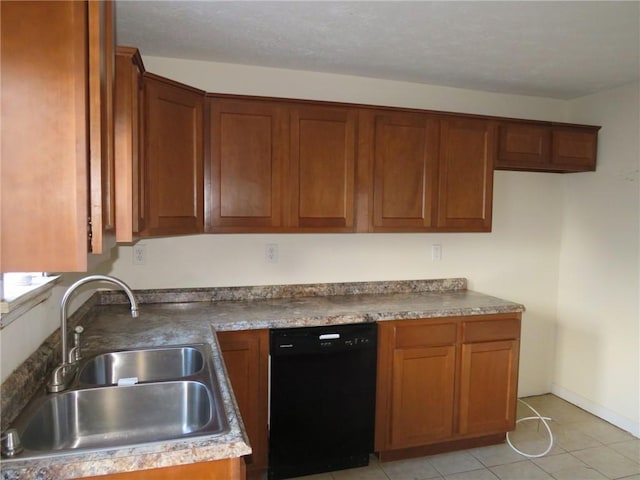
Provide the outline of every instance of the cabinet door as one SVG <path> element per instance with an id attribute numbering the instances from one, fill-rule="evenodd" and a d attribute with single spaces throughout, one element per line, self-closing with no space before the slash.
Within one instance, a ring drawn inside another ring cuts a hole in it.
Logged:
<path id="1" fill-rule="evenodd" d="M 353 231 L 354 223 L 355 149 L 356 111 L 352 109 L 294 105 L 290 109 L 290 128 L 291 140 L 288 187 L 289 195 L 289 225 L 300 231 L 309 229 L 323 231 Z"/>
<path id="2" fill-rule="evenodd" d="M 432 224 L 433 195 L 436 184 L 436 166 L 438 146 L 438 122 L 427 115 L 407 113 L 377 112 L 364 112 L 361 116 L 365 125 L 362 133 L 365 135 L 363 147 L 370 151 L 373 179 L 370 193 L 372 197 L 371 220 L 370 228 L 374 231 L 418 231 L 428 229 Z M 366 125 L 366 122 L 370 122 L 370 132 Z"/>
<path id="3" fill-rule="evenodd" d="M 570 172 L 591 171 L 595 170 L 597 150 L 597 136 L 599 127 L 508 122 L 500 124 L 499 137 L 499 151 L 495 169 L 540 171 L 565 173 Z"/>
<path id="4" fill-rule="evenodd" d="M 499 128 L 499 142 L 498 157 L 496 163 L 496 168 L 543 170 L 547 164 L 549 159 L 551 131 L 550 127 L 542 125 L 519 123 L 502 123 Z"/>
<path id="5" fill-rule="evenodd" d="M 518 340 L 504 340 L 489 342 L 462 344 L 461 355 L 460 413 L 459 425 L 460 433 L 464 435 L 478 433 L 486 434 L 503 432 L 511 430 L 515 427 L 515 416 L 517 393 L 518 363 L 519 344 Z"/>
<path id="6" fill-rule="evenodd" d="M 117 47 L 116 58 L 115 113 L 115 165 L 116 199 L 116 241 L 121 242 L 133 242 L 134 234 L 140 232 L 144 226 L 144 208 L 142 184 L 143 172 L 141 132 L 142 118 L 142 76 L 144 69 L 140 55 L 137 49 L 129 47 Z"/>
<path id="7" fill-rule="evenodd" d="M 595 171 L 597 151 L 597 138 L 598 128 L 584 128 L 554 127 L 552 134 L 552 150 L 551 161 L 552 167 L 566 172 L 573 171 Z"/>
<path id="8" fill-rule="evenodd" d="M 435 440 L 451 436 L 453 429 L 453 419 L 455 364 L 455 346 L 398 349 L 394 352 L 392 397 L 391 404 L 391 426 L 390 448 L 400 448 L 422 445 Z"/>
<path id="9" fill-rule="evenodd" d="M 204 93 L 183 85 L 149 74 L 144 74 L 144 97 L 144 145 L 146 184 L 145 190 L 147 219 L 144 235 L 164 235 L 198 233 L 204 229 L 203 126 Z"/>
<path id="10" fill-rule="evenodd" d="M 456 350 L 457 324 L 453 322 L 441 323 L 431 320 L 409 320 L 396 322 L 383 322 L 379 324 L 379 335 L 378 380 L 376 406 L 376 451 L 386 451 L 423 445 L 451 437 L 454 425 Z"/>
<path id="11" fill-rule="evenodd" d="M 225 231 L 269 231 L 282 226 L 282 178 L 287 146 L 285 111 L 280 103 L 262 101 L 223 99 L 209 98 L 210 118 L 210 157 L 207 162 L 208 174 L 208 185 L 207 232 Z"/>
<path id="12" fill-rule="evenodd" d="M 247 462 L 248 470 L 257 473 L 267 468 L 268 448 L 267 444 L 268 430 L 268 350 L 269 346 L 268 330 L 249 330 L 245 331 L 217 332 L 217 335 L 234 394 L 250 441 L 253 452 Z"/>
<path id="13" fill-rule="evenodd" d="M 1 129 L 0 201 L 2 205 L 0 267 L 0 271 L 83 271 L 87 269 L 88 246 L 88 150 L 87 135 L 88 113 L 88 62 L 86 42 L 87 30 L 87 4 L 83 2 L 25 2 L 0 2 L 1 34 L 1 67 L 0 88 L 2 92 Z"/>
<path id="14" fill-rule="evenodd" d="M 450 117 L 441 121 L 437 218 L 438 229 L 450 231 L 491 231 L 493 173 L 493 168 L 496 151 L 496 124 L 488 120 Z"/>

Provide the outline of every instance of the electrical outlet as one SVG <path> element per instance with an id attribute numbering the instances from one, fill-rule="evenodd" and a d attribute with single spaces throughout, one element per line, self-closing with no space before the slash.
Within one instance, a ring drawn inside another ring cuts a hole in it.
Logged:
<path id="1" fill-rule="evenodd" d="M 278 244 L 266 244 L 265 247 L 265 259 L 267 263 L 278 263 L 279 258 L 278 249 Z"/>
<path id="2" fill-rule="evenodd" d="M 144 265 L 146 261 L 146 249 L 144 244 L 138 244 L 133 246 L 132 261 L 133 265 Z"/>
<path id="3" fill-rule="evenodd" d="M 432 261 L 438 261 L 442 260 L 442 246 L 439 244 L 432 244 L 431 249 L 431 253 Z"/>

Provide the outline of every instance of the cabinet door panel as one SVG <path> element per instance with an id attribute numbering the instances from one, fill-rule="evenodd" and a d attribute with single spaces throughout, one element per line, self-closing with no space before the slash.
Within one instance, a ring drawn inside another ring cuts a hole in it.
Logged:
<path id="1" fill-rule="evenodd" d="M 537 125 L 512 123 L 500 124 L 499 133 L 499 150 L 496 164 L 496 168 L 508 167 L 517 168 L 521 168 L 542 169 L 548 161 L 550 149 L 550 139 L 551 131 L 549 127 Z"/>
<path id="2" fill-rule="evenodd" d="M 495 150 L 496 127 L 492 122 L 484 120 L 447 118 L 441 121 L 441 131 L 439 173 L 438 218 L 437 225 L 444 229 L 470 231 L 491 231 L 493 169 Z"/>
<path id="3" fill-rule="evenodd" d="M 145 75 L 145 165 L 147 178 L 146 187 L 148 210 L 148 224 L 144 234 L 153 235 L 198 233 L 203 231 L 203 95 L 197 92 L 183 87 L 178 84 L 166 83 L 151 76 Z"/>
<path id="4" fill-rule="evenodd" d="M 452 322 L 448 323 L 438 324 L 431 320 L 427 326 L 418 322 L 409 322 L 396 330 L 395 344 L 397 348 L 405 348 L 430 346 L 451 345 L 456 343 L 457 329 L 457 324 Z"/>
<path id="5" fill-rule="evenodd" d="M 460 433 L 465 434 L 503 432 L 513 429 L 515 425 L 515 409 L 517 390 L 518 360 L 519 344 L 517 340 L 463 344 L 461 354 L 460 417 Z"/>
<path id="6" fill-rule="evenodd" d="M 244 331 L 217 332 L 217 334 L 225 364 L 237 403 L 252 447 L 253 452 L 247 463 L 250 470 L 255 471 L 266 469 L 268 449 L 267 445 L 268 385 L 268 330 L 250 330 Z"/>
<path id="7" fill-rule="evenodd" d="M 557 127 L 553 129 L 552 138 L 552 151 L 551 162 L 554 167 L 562 167 L 567 171 L 591 171 L 595 170 L 595 166 L 597 153 L 597 129 L 574 129 Z"/>
<path id="8" fill-rule="evenodd" d="M 518 318 L 507 318 L 503 320 L 493 319 L 482 320 L 481 317 L 477 320 L 464 321 L 463 325 L 462 338 L 463 343 L 469 343 L 486 341 L 514 339 L 520 338 L 520 329 L 521 323 Z"/>
<path id="9" fill-rule="evenodd" d="M 222 100 L 214 98 L 210 100 L 211 121 L 210 154 L 210 208 L 207 221 L 208 231 L 218 231 L 220 227 L 244 227 L 253 228 L 257 231 L 264 227 L 277 227 L 281 225 L 281 214 L 282 208 L 281 189 L 285 142 L 284 116 L 281 108 L 275 103 L 237 100 Z"/>
<path id="10" fill-rule="evenodd" d="M 455 346 L 399 349 L 394 352 L 393 363 L 393 374 L 391 426 L 391 448 L 400 448 L 421 445 L 436 439 L 449 437 L 452 433 L 453 425 Z"/>
<path id="11" fill-rule="evenodd" d="M 289 182 L 291 207 L 290 225 L 296 227 L 318 227 L 335 231 L 351 231 L 354 225 L 355 140 L 356 118 L 355 111 L 350 109 L 303 106 L 293 106 L 291 110 L 291 123 L 290 178 Z"/>
<path id="12" fill-rule="evenodd" d="M 425 116 L 409 114 L 376 116 L 374 132 L 374 142 L 373 224 L 374 230 L 378 227 L 408 227 L 412 229 L 419 229 L 431 226 L 432 210 L 432 197 L 435 184 L 435 166 L 437 147 L 437 122 Z"/>

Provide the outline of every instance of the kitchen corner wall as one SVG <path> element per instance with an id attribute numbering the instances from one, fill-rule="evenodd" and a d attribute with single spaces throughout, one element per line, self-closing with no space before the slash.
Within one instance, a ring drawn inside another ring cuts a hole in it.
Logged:
<path id="1" fill-rule="evenodd" d="M 597 171 L 593 173 L 568 175 L 563 178 L 563 216 L 559 268 L 557 349 L 552 391 L 640 437 L 640 191 L 639 180 L 640 158 L 640 84 L 636 83 L 577 99 L 568 103 L 571 122 L 601 125 Z"/>
<path id="2" fill-rule="evenodd" d="M 111 272 L 138 288 L 195 287 L 435 278 L 463 276 L 469 279 L 469 288 L 525 304 L 528 312 L 524 313 L 519 392 L 520 396 L 550 391 L 553 371 L 559 249 L 561 228 L 562 175 L 519 172 L 495 172 L 493 232 L 473 234 L 341 234 L 267 235 L 207 235 L 140 240 L 146 250 L 146 265 L 132 265 L 132 247 L 120 246 Z M 552 99 L 508 95 L 366 78 L 144 56 L 144 63 L 148 71 L 212 92 L 349 102 L 559 121 L 565 120 L 566 102 Z M 276 264 L 265 262 L 265 244 L 278 244 L 279 260 Z M 442 261 L 431 261 L 431 244 L 442 244 Z"/>

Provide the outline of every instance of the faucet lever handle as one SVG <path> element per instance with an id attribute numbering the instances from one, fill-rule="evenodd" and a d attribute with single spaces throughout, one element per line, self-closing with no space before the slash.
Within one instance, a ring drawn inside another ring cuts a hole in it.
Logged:
<path id="1" fill-rule="evenodd" d="M 81 359 L 81 335 L 85 328 L 79 325 L 74 328 L 74 347 L 69 351 L 69 355 L 68 362 L 71 363 L 75 363 Z"/>
<path id="2" fill-rule="evenodd" d="M 12 457 L 22 452 L 23 450 L 18 433 L 16 429 L 11 428 L 2 434 L 1 439 L 1 452 L 2 456 L 7 457 Z"/>

